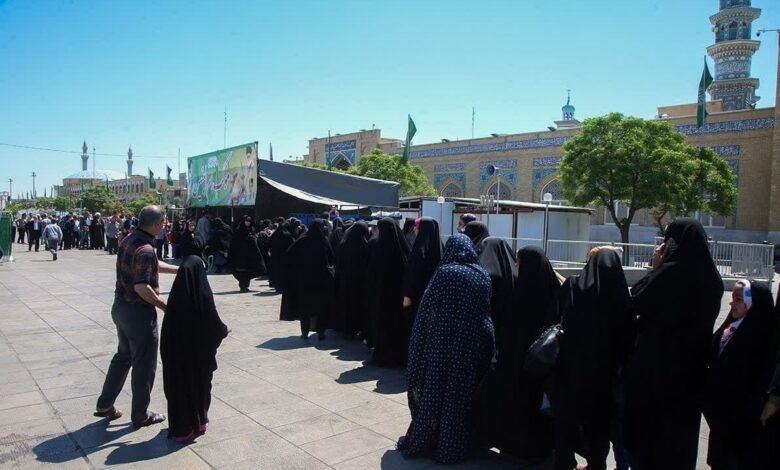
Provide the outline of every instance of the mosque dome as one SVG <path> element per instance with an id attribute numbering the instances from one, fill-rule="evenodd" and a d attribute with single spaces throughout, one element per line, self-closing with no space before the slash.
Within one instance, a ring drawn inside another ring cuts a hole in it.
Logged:
<path id="1" fill-rule="evenodd" d="M 64 179 L 103 180 L 114 181 L 124 179 L 125 175 L 119 172 L 112 170 L 98 169 L 93 171 L 89 170 L 85 170 L 74 173 L 64 178 Z"/>
<path id="2" fill-rule="evenodd" d="M 571 121 L 575 120 L 575 107 L 571 103 L 570 91 L 568 92 L 566 104 L 561 108 L 562 112 L 562 121 Z"/>

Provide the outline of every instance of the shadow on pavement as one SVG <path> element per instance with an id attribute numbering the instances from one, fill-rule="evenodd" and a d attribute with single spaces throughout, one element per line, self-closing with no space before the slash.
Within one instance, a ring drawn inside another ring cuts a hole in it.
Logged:
<path id="1" fill-rule="evenodd" d="M 264 297 L 271 297 L 280 295 L 283 293 L 274 290 L 272 291 L 262 291 L 254 294 L 255 296 Z"/>
<path id="2" fill-rule="evenodd" d="M 258 349 L 267 349 L 277 351 L 299 349 L 312 347 L 317 340 L 315 339 L 304 340 L 299 336 L 291 336 L 284 338 L 273 338 L 256 346 Z"/>
<path id="3" fill-rule="evenodd" d="M 133 443 L 129 443 L 122 439 L 136 430 L 131 424 L 119 425 L 112 425 L 106 420 L 96 423 L 91 423 L 74 432 L 54 437 L 38 444 L 32 449 L 38 462 L 62 464 L 69 461 L 80 459 L 82 454 L 62 451 L 79 449 L 87 456 L 105 449 L 114 448 L 106 457 L 105 465 L 125 464 L 159 458 L 177 451 L 184 447 L 167 438 L 167 429 L 161 430 L 155 437 L 148 441 Z"/>

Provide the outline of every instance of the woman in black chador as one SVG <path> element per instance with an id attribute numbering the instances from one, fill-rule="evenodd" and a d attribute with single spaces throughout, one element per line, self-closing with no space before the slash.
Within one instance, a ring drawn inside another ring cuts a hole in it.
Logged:
<path id="1" fill-rule="evenodd" d="M 353 337 L 360 332 L 365 332 L 367 323 L 366 310 L 366 299 L 369 295 L 366 291 L 366 280 L 368 269 L 368 249 L 369 229 L 366 222 L 360 221 L 350 227 L 346 232 L 337 252 L 336 259 L 337 300 L 336 304 L 339 309 L 337 323 L 339 328 L 349 337 Z"/>
<path id="2" fill-rule="evenodd" d="M 604 249 L 592 256 L 580 275 L 570 277 L 564 284 L 561 309 L 563 315 L 561 324 L 564 334 L 554 373 L 552 402 L 555 419 L 555 470 L 571 470 L 578 464 L 574 456 L 580 430 L 585 449 L 581 453 L 587 458 L 587 469 L 605 470 L 610 441 L 611 411 L 613 407 L 613 387 L 620 367 L 630 351 L 634 341 L 634 317 L 630 310 L 628 289 L 618 253 Z"/>
<path id="3" fill-rule="evenodd" d="M 707 462 L 713 470 L 736 470 L 761 468 L 750 464 L 751 452 L 762 427 L 760 419 L 768 382 L 767 369 L 776 352 L 773 348 L 772 342 L 777 323 L 771 292 L 765 285 L 742 280 L 733 287 L 730 313 L 712 337 L 711 361 L 704 390 L 703 413 L 710 428 Z"/>
<path id="4" fill-rule="evenodd" d="M 204 264 L 201 258 L 189 255 L 183 262 L 179 269 L 170 292 L 161 330 L 160 350 L 163 367 L 164 390 L 168 406 L 169 436 L 181 442 L 191 439 L 193 435 L 205 432 L 209 421 L 208 414 L 211 398 L 211 383 L 213 372 L 217 369 L 216 352 L 221 342 L 228 335 L 228 329 L 220 319 L 213 300 L 213 295 L 207 279 Z"/>
<path id="5" fill-rule="evenodd" d="M 466 224 L 463 233 L 471 239 L 478 254 L 482 248 L 482 241 L 491 236 L 490 235 L 487 225 L 480 221 L 471 221 Z"/>
<path id="6" fill-rule="evenodd" d="M 377 365 L 384 367 L 403 367 L 407 364 L 409 332 L 403 313 L 403 277 L 409 255 L 409 249 L 400 227 L 393 218 L 382 218 L 377 225 L 377 233 L 369 242 L 369 265 L 367 279 L 368 308 L 371 325 L 369 344 L 374 346 L 373 359 Z"/>
<path id="7" fill-rule="evenodd" d="M 433 218 L 423 217 L 415 229 L 417 231 L 405 271 L 403 283 L 403 292 L 404 296 L 403 303 L 404 307 L 408 313 L 409 330 L 413 324 L 415 315 L 427 285 L 441 261 L 442 247 L 438 224 Z"/>
<path id="8" fill-rule="evenodd" d="M 246 214 L 242 219 L 231 240 L 228 261 L 233 270 L 233 274 L 239 283 L 240 292 L 249 292 L 249 285 L 252 278 L 265 274 L 265 264 L 260 250 L 258 246 L 257 239 L 254 228 L 252 217 Z"/>
<path id="9" fill-rule="evenodd" d="M 346 229 L 343 221 L 340 217 L 336 217 L 332 222 L 333 226 L 332 230 L 328 236 L 329 241 L 332 250 L 334 254 L 337 253 L 338 247 L 343 239 L 344 235 Z"/>
<path id="10" fill-rule="evenodd" d="M 269 240 L 270 246 L 270 258 L 271 264 L 269 286 L 275 288 L 277 292 L 284 292 L 287 281 L 287 251 L 296 239 L 291 232 L 292 228 L 290 220 L 284 222 L 274 231 Z"/>
<path id="11" fill-rule="evenodd" d="M 334 258 L 327 236 L 327 222 L 322 219 L 314 219 L 309 225 L 308 231 L 289 248 L 287 254 L 287 261 L 288 283 L 283 294 L 291 310 L 292 317 L 300 320 L 302 338 L 307 339 L 311 330 L 317 331 L 319 339 L 325 339 L 325 331 L 331 318 L 330 311 L 334 303 L 334 272 L 333 268 Z"/>
<path id="12" fill-rule="evenodd" d="M 205 242 L 196 231 L 196 223 L 193 219 L 185 223 L 185 228 L 178 237 L 179 253 L 181 260 L 185 259 L 191 255 L 197 256 L 202 258 L 202 252 Z"/>
<path id="13" fill-rule="evenodd" d="M 678 219 L 667 227 L 658 266 L 632 288 L 632 307 L 638 318 L 636 346 L 624 370 L 625 398 L 625 444 L 631 456 L 631 467 L 635 470 L 666 468 L 693 470 L 696 466 L 701 416 L 701 394 L 710 355 L 712 333 L 723 293 L 723 283 L 709 252 L 706 234 L 698 220 Z"/>
<path id="14" fill-rule="evenodd" d="M 418 219 L 406 218 L 402 230 L 405 237 L 409 246 L 413 248 L 416 237 L 415 226 L 416 228 Z"/>

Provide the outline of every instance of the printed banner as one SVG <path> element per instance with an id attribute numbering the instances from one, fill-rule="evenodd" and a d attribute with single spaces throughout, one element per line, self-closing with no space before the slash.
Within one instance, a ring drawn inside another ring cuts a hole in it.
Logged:
<path id="1" fill-rule="evenodd" d="M 234 147 L 188 158 L 189 206 L 193 207 L 242 206 L 254 206 L 257 188 L 257 141 L 249 144 Z"/>

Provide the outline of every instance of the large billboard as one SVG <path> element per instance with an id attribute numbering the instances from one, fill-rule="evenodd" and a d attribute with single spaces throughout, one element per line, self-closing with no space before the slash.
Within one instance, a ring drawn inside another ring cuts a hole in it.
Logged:
<path id="1" fill-rule="evenodd" d="M 220 206 L 254 206 L 257 187 L 257 142 L 251 143 L 188 158 L 189 206 L 193 207 Z"/>

